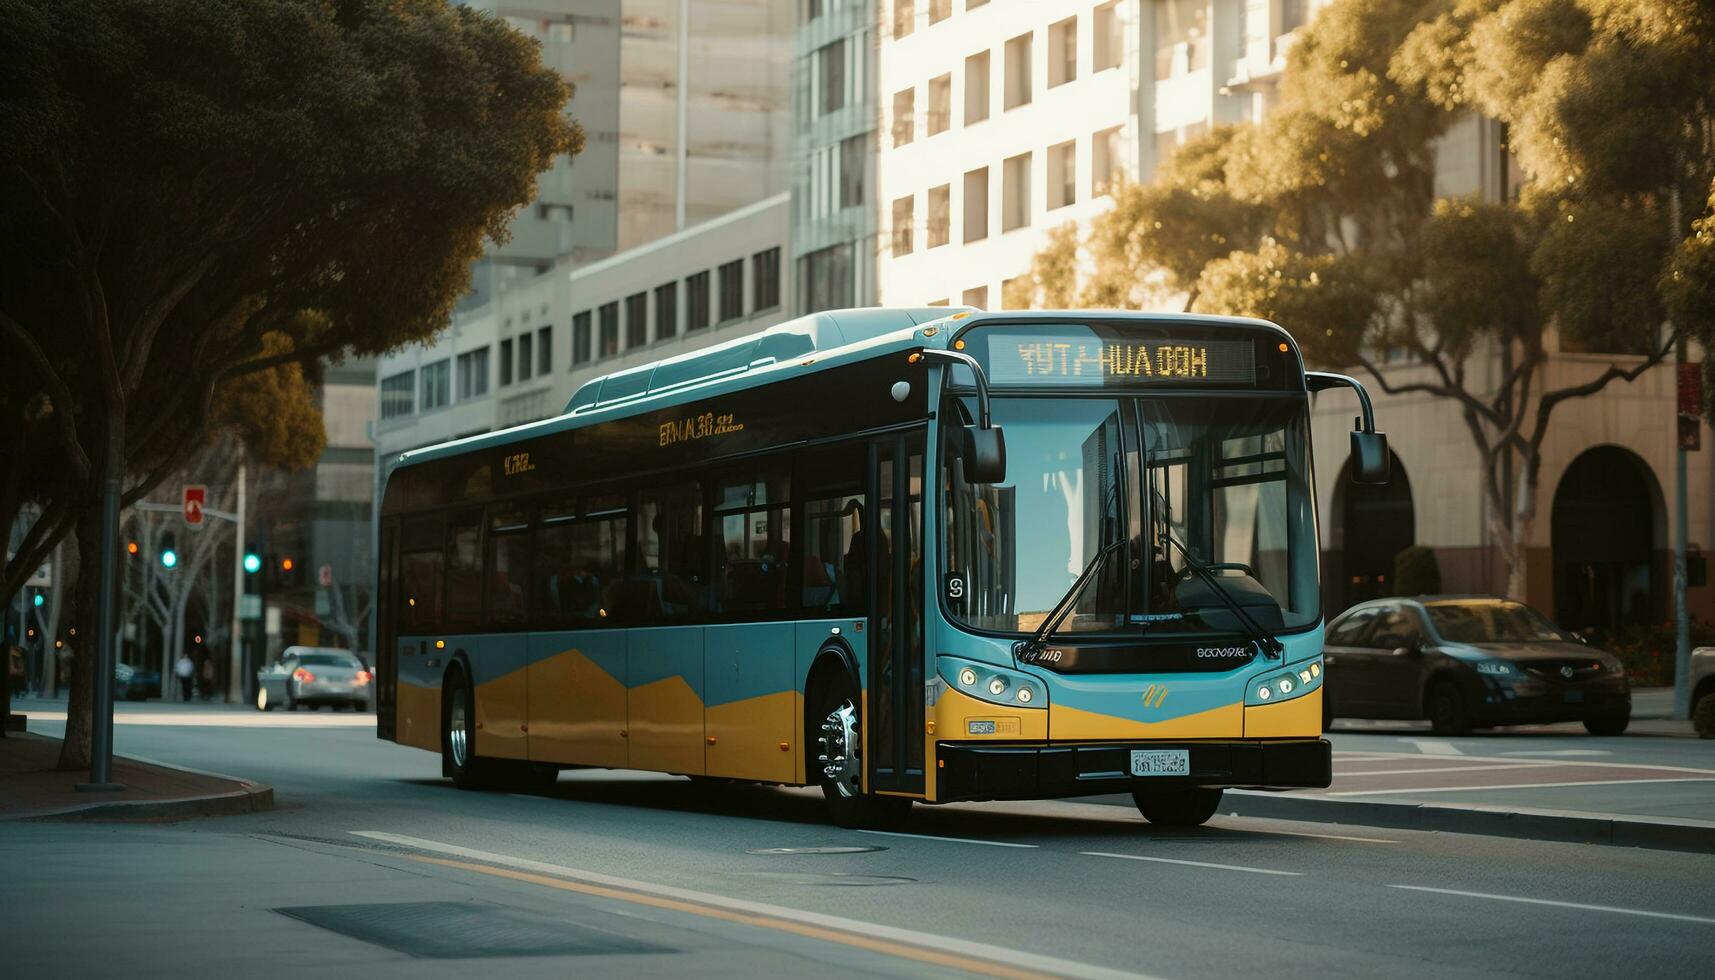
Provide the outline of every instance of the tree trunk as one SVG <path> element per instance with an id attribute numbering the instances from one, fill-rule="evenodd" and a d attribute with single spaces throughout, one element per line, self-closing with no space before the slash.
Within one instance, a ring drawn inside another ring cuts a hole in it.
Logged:
<path id="1" fill-rule="evenodd" d="M 62 770 L 88 770 L 91 763 L 91 737 L 95 651 L 94 646 L 101 641 L 95 623 L 100 597 L 100 558 L 102 515 L 101 501 L 98 495 L 81 506 L 76 527 L 78 573 L 68 620 L 85 626 L 71 646 L 72 651 L 65 733 L 57 769 Z"/>

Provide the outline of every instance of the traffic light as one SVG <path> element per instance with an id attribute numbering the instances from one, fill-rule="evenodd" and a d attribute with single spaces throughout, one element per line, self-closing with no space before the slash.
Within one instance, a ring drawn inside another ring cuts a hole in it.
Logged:
<path id="1" fill-rule="evenodd" d="M 243 569 L 248 574 L 255 574 L 260 571 L 262 564 L 262 560 L 260 556 L 253 552 L 245 553 L 243 560 Z"/>
<path id="2" fill-rule="evenodd" d="M 165 568 L 170 570 L 175 568 L 180 560 L 176 550 L 176 541 L 173 536 L 169 535 L 164 537 L 159 557 L 160 564 Z"/>
<path id="3" fill-rule="evenodd" d="M 291 573 L 295 566 L 294 560 L 290 557 L 285 557 L 281 559 L 280 565 L 282 573 Z"/>
<path id="4" fill-rule="evenodd" d="M 127 548 L 126 548 L 128 555 L 135 556 L 139 553 L 140 547 L 137 541 L 133 540 L 127 543 Z"/>
<path id="5" fill-rule="evenodd" d="M 33 606 L 40 609 L 45 603 L 45 599 L 43 593 L 37 592 L 33 598 Z"/>

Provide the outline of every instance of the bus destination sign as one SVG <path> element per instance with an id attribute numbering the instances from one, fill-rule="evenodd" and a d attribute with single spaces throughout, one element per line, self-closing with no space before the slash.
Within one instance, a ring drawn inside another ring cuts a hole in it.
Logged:
<path id="1" fill-rule="evenodd" d="M 1254 385 L 1257 379 L 1255 346 L 1251 340 L 1169 339 L 1132 340 L 1030 335 L 991 335 L 988 341 L 988 373 L 996 384 L 1040 383 L 1103 384 L 1207 384 Z"/>

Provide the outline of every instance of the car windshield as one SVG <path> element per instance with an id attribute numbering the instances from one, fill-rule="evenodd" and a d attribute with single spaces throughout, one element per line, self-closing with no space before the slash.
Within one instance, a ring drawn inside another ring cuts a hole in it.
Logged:
<path id="1" fill-rule="evenodd" d="M 1426 603 L 1425 607 L 1436 631 L 1445 641 L 1476 644 L 1527 642 L 1568 642 L 1573 638 L 1529 606 L 1515 602 L 1484 601 L 1480 602 L 1442 602 Z"/>
<path id="2" fill-rule="evenodd" d="M 1304 628 L 1318 617 L 1319 589 L 1303 397 L 998 397 L 993 404 L 993 420 L 1005 429 L 1008 464 L 1004 483 L 978 486 L 965 483 L 956 457 L 945 460 L 947 571 L 962 581 L 952 615 L 979 629 L 1026 633 L 1036 629 L 1103 546 L 1123 537 L 1125 545 L 1084 590 L 1059 632 L 1208 631 L 1198 617 L 1179 614 L 1175 595 L 1191 575 L 1179 544 L 1203 562 L 1252 576 L 1281 607 L 1284 629 Z M 947 417 L 968 416 L 973 406 L 961 400 Z"/>
<path id="3" fill-rule="evenodd" d="M 348 654 L 328 653 L 303 653 L 296 656 L 297 661 L 300 666 L 337 666 L 353 668 L 357 668 L 361 665 L 355 658 Z"/>

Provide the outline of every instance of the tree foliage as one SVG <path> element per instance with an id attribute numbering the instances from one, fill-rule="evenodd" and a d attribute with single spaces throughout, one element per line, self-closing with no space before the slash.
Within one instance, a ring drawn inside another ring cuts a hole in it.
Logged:
<path id="1" fill-rule="evenodd" d="M 1077 245 L 1057 238 L 1054 262 L 1035 265 L 1027 282 L 1032 298 L 1071 297 L 1088 306 L 1170 307 L 1271 317 L 1292 329 L 1309 357 L 1326 365 L 1364 367 L 1386 391 L 1428 394 L 1455 403 L 1482 461 L 1494 528 L 1512 574 L 1508 590 L 1520 595 L 1542 445 L 1556 406 L 1637 376 L 1671 352 L 1669 323 L 1715 342 L 1715 6 L 1704 0 L 1336 0 L 1319 12 L 1290 48 L 1275 107 L 1258 121 L 1217 129 L 1178 148 L 1147 185 L 1122 186 Z M 1443 136 L 1474 114 L 1494 120 L 1523 180 L 1498 199 L 1444 197 L 1436 187 L 1436 155 Z M 1542 390 L 1543 366 L 1557 336 L 1562 349 L 1632 355 L 1561 389 Z M 1711 208 L 1695 225 L 1681 202 L 1707 197 Z M 1472 369 L 1476 358 L 1500 357 L 1500 380 Z M 1516 474 L 1527 493 L 1508 493 Z"/>
<path id="2" fill-rule="evenodd" d="M 42 509 L 0 591 L 11 595 L 45 549 L 75 526 L 86 557 L 99 542 L 99 489 L 109 472 L 121 476 L 129 502 L 181 465 L 223 423 L 238 428 L 253 451 L 279 461 L 302 460 L 316 447 L 294 428 L 314 422 L 306 385 L 323 359 L 378 353 L 431 335 L 446 323 L 486 240 L 502 240 L 513 210 L 533 196 L 535 174 L 582 145 L 581 131 L 562 114 L 568 87 L 541 62 L 537 45 L 493 16 L 434 0 L 5 0 L 0 7 L 0 317 L 0 417 L 10 451 L 39 465 L 9 467 L 0 496 L 0 527 L 32 500 Z"/>

